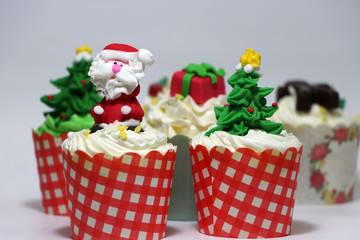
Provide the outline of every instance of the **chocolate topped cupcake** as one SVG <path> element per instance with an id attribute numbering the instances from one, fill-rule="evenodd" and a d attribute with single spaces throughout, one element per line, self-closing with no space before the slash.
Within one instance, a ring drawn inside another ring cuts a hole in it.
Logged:
<path id="1" fill-rule="evenodd" d="M 346 202 L 352 200 L 354 187 L 358 149 L 359 123 L 359 118 L 352 117 L 347 115 L 342 108 L 344 107 L 344 100 L 340 99 L 338 92 L 328 85 L 323 83 L 319 84 L 311 84 L 304 81 L 290 81 L 278 88 L 277 95 L 278 99 L 279 111 L 275 113 L 271 120 L 283 123 L 286 130 L 294 133 L 304 144 L 303 156 L 301 165 L 297 198 L 297 203 L 332 204 Z"/>

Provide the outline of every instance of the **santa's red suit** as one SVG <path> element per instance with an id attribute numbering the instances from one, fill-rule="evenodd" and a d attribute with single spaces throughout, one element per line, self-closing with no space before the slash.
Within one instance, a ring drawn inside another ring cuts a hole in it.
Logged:
<path id="1" fill-rule="evenodd" d="M 130 119 L 141 121 L 144 115 L 143 110 L 136 98 L 139 93 L 140 89 L 140 85 L 138 85 L 133 92 L 129 95 L 123 94 L 119 97 L 113 100 L 106 100 L 104 97 L 101 102 L 93 107 L 91 111 L 91 115 L 94 119 L 97 124 L 105 123 L 108 124 L 112 123 L 115 121 L 123 122 Z M 99 106 L 105 111 L 101 114 L 97 114 L 94 109 Z"/>

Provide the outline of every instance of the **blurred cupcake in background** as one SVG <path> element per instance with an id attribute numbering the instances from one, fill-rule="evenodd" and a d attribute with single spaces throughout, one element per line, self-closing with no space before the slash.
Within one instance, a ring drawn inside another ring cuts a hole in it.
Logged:
<path id="1" fill-rule="evenodd" d="M 359 139 L 359 125 L 360 117 L 352 117 L 346 114 L 343 109 L 345 104 L 344 100 L 340 98 L 338 92 L 325 83 L 319 84 L 311 84 L 301 80 L 299 81 L 289 81 L 282 86 L 278 87 L 277 94 L 279 109 L 270 120 L 274 121 L 284 123 L 284 129 L 295 134 L 303 143 L 304 147 L 300 170 L 299 183 L 297 194 L 297 203 L 310 204 L 337 204 L 347 202 L 353 200 L 353 193 L 356 180 L 356 169 L 358 153 Z"/>
<path id="2" fill-rule="evenodd" d="M 68 215 L 64 176 L 63 175 L 63 168 L 61 152 L 61 144 L 66 137 L 68 132 L 73 131 L 79 131 L 92 126 L 94 122 L 89 112 L 94 105 L 98 103 L 101 99 L 90 80 L 88 73 L 92 61 L 91 50 L 88 46 L 83 46 L 76 49 L 76 56 L 72 66 L 67 68 L 68 74 L 67 76 L 50 81 L 50 82 L 61 91 L 53 95 L 46 95 L 41 97 L 42 102 L 52 109 L 52 111 L 44 113 L 46 119 L 42 125 L 32 132 L 39 176 L 40 180 L 40 187 L 42 194 L 42 204 L 45 213 L 57 215 Z"/>
<path id="3" fill-rule="evenodd" d="M 149 95 L 144 104 L 146 124 L 165 133 L 171 143 L 178 146 L 176 157 L 176 166 L 174 172 L 174 177 L 170 202 L 169 215 L 169 220 L 196 220 L 196 209 L 191 168 L 189 146 L 189 142 L 192 137 L 207 129 L 217 121 L 213 110 L 215 106 L 222 106 L 226 104 L 225 85 L 223 78 L 225 74 L 224 70 L 221 68 L 217 70 L 211 65 L 207 63 L 200 64 L 190 64 L 182 70 L 174 73 L 169 84 L 163 79 L 157 83 L 151 85 L 149 91 Z"/>

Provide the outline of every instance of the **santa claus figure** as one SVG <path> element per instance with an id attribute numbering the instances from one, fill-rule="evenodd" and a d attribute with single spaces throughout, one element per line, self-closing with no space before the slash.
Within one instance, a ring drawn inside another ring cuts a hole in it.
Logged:
<path id="1" fill-rule="evenodd" d="M 104 127 L 108 124 L 112 123 L 117 120 L 130 128 L 138 126 L 142 120 L 144 113 L 136 97 L 139 93 L 140 89 L 139 81 L 144 75 L 145 65 L 153 65 L 154 58 L 151 52 L 145 49 L 137 49 L 128 45 L 122 44 L 110 44 L 103 49 L 94 59 L 90 68 L 89 73 L 92 83 L 96 86 L 97 90 L 101 90 L 104 95 L 103 101 L 93 107 L 91 114 L 95 121 L 92 131 L 93 132 Z"/>

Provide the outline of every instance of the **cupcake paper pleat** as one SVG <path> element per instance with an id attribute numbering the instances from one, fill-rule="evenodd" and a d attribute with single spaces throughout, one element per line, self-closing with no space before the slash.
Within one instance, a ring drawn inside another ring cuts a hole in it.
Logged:
<path id="1" fill-rule="evenodd" d="M 97 154 L 92 157 L 81 151 L 76 151 L 72 156 L 69 152 L 63 151 L 65 174 L 68 194 L 72 236 L 75 239 L 160 239 L 165 237 L 168 210 L 176 151 L 170 150 L 164 155 L 157 151 L 153 151 L 142 157 L 136 153 L 127 153 L 118 158 L 109 156 L 105 154 Z"/>
<path id="2" fill-rule="evenodd" d="M 40 136 L 34 131 L 32 131 L 33 140 L 35 149 L 35 154 L 37 162 L 37 167 L 39 176 L 41 193 L 42 193 L 42 204 L 44 212 L 48 214 L 68 216 L 67 202 L 63 169 L 62 153 L 61 144 L 66 138 L 67 134 L 65 133 L 56 138 L 48 133 L 44 133 Z"/>
<path id="3" fill-rule="evenodd" d="M 198 228 L 201 233 L 214 236 L 240 238 L 263 238 L 284 236 L 290 234 L 300 161 L 302 148 L 298 151 L 294 148 L 290 148 L 284 153 L 271 149 L 266 150 L 259 154 L 248 148 L 241 148 L 232 153 L 228 148 L 217 146 L 208 151 L 203 145 L 197 145 L 195 149 L 190 147 L 198 220 Z"/>

